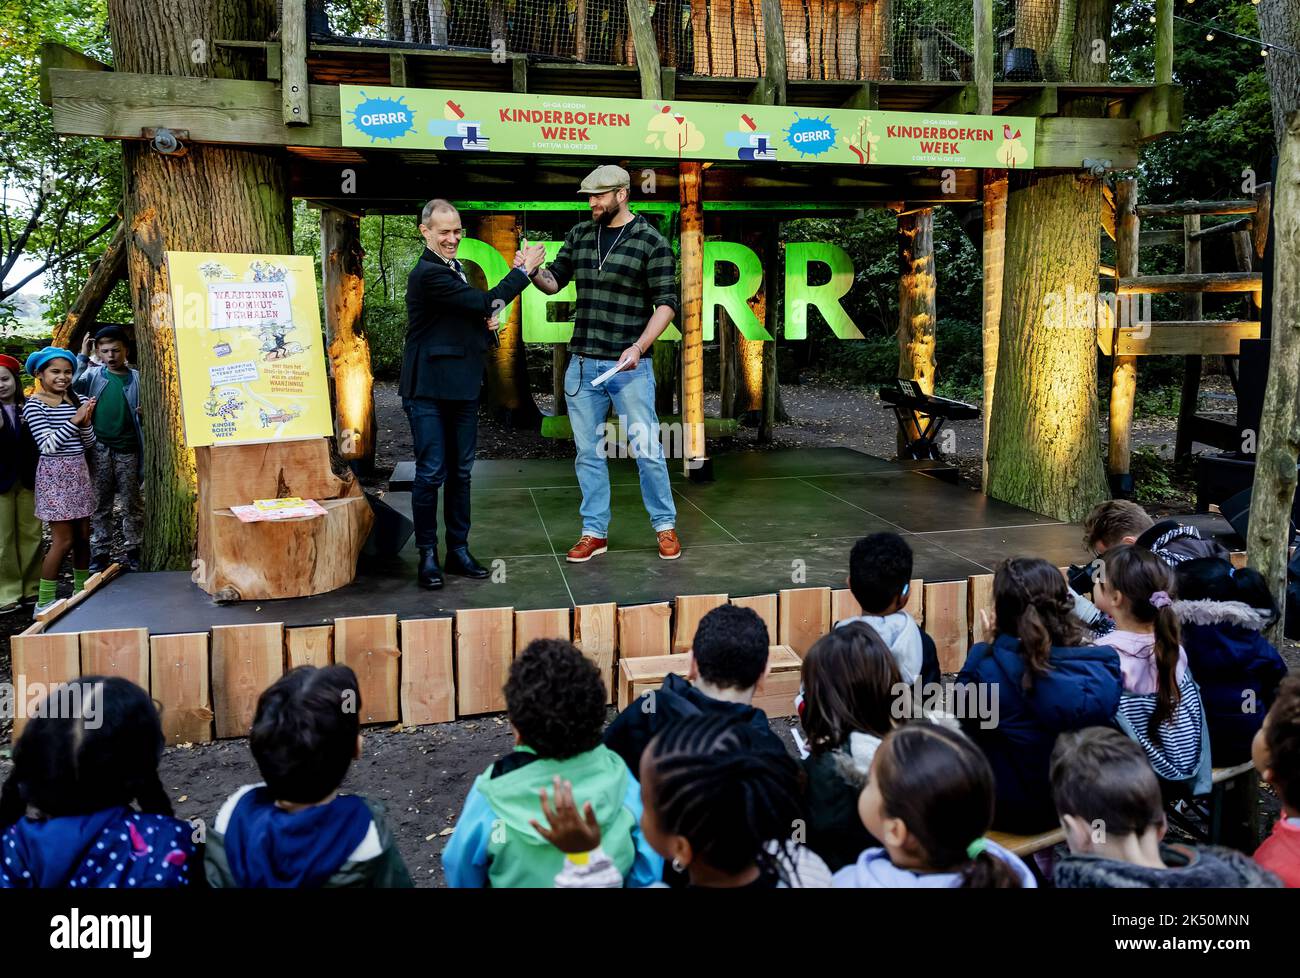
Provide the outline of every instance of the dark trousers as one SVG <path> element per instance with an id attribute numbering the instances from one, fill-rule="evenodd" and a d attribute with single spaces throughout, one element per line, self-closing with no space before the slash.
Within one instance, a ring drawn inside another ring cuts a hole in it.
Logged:
<path id="1" fill-rule="evenodd" d="M 471 513 L 470 499 L 471 475 L 476 449 L 478 400 L 452 400 L 421 398 L 403 398 L 403 407 L 411 427 L 415 453 L 415 474 L 412 493 L 412 507 L 417 547 L 436 547 L 438 536 L 438 489 L 443 488 L 443 505 L 446 528 L 445 539 L 448 550 L 467 545 Z"/>

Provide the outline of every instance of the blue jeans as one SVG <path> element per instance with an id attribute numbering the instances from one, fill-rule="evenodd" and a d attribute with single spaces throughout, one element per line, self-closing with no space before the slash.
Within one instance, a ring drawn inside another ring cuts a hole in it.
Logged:
<path id="1" fill-rule="evenodd" d="M 403 398 L 403 407 L 411 427 L 415 454 L 415 473 L 412 492 L 412 509 L 417 547 L 436 547 L 438 535 L 438 490 L 442 487 L 446 530 L 446 545 L 448 550 L 467 545 L 470 526 L 470 505 L 471 473 L 476 450 L 478 400 L 447 400 L 424 398 Z"/>
<path id="2" fill-rule="evenodd" d="M 610 520 L 610 486 L 607 467 L 607 453 L 616 443 L 612 436 L 607 442 L 605 424 L 611 402 L 622 421 L 629 448 L 637 462 L 643 501 L 655 532 L 675 527 L 676 512 L 668 472 L 659 435 L 658 418 L 655 409 L 655 382 L 651 357 L 642 357 L 635 369 L 622 371 L 599 387 L 592 387 L 590 382 L 618 362 L 574 354 L 565 373 L 565 394 L 576 446 L 575 467 L 582 493 L 582 534 L 607 539 Z"/>

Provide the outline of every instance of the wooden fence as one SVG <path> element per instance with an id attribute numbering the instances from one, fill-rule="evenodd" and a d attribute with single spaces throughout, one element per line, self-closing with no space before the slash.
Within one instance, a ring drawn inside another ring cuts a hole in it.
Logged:
<path id="1" fill-rule="evenodd" d="M 600 667 L 610 704 L 626 698 L 643 670 L 619 670 L 620 661 L 687 652 L 700 619 L 710 610 L 726 602 L 755 609 L 767 626 L 771 646 L 785 646 L 800 658 L 836 621 L 862 613 L 848 588 L 807 587 L 739 598 L 720 593 L 678 596 L 674 601 L 627 606 L 606 603 L 519 612 L 510 607 L 458 610 L 453 616 L 400 620 L 393 614 L 338 618 L 330 625 L 292 627 L 271 623 L 214 626 L 207 632 L 150 635 L 145 628 L 49 633 L 43 621 L 11 639 L 13 683 L 53 685 L 87 675 L 121 675 L 149 690 L 160 707 L 168 744 L 195 743 L 247 735 L 259 695 L 288 669 L 303 665 L 347 664 L 358 674 L 363 724 L 423 725 L 505 710 L 503 686 L 514 655 L 534 639 L 552 637 L 570 640 Z M 911 581 L 907 610 L 935 642 L 942 672 L 958 671 L 971 644 L 985 640 L 978 610 L 992 608 L 992 573 L 951 581 Z M 790 662 L 781 669 L 786 681 L 764 702 L 772 715 L 781 715 L 774 693 L 788 684 Z M 644 663 L 662 673 L 675 670 L 671 662 Z M 14 738 L 22 732 L 23 718 L 15 717 Z M 785 703 L 792 714 L 792 695 Z"/>

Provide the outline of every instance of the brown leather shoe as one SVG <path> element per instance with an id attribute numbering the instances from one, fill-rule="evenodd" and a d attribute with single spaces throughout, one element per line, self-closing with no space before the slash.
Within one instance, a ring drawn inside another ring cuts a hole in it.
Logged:
<path id="1" fill-rule="evenodd" d="M 594 537 L 583 534 L 579 540 L 567 553 L 567 561 L 572 562 L 585 562 L 597 555 L 605 553 L 607 549 L 607 539 Z"/>
<path id="2" fill-rule="evenodd" d="M 681 554 L 681 544 L 673 528 L 657 532 L 657 538 L 660 558 L 667 560 L 677 559 Z"/>

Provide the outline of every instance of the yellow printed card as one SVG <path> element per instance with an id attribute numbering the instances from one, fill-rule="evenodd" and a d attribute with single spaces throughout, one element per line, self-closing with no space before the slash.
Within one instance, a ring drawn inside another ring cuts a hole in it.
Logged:
<path id="1" fill-rule="evenodd" d="M 313 260 L 308 256 L 167 252 L 185 433 L 190 448 L 331 436 L 333 429 Z"/>

